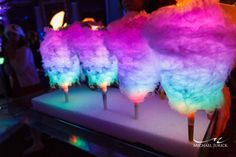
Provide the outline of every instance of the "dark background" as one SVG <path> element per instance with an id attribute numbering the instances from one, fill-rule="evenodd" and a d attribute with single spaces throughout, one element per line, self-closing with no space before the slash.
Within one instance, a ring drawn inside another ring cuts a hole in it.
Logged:
<path id="1" fill-rule="evenodd" d="M 35 6 L 39 6 L 40 8 L 43 24 L 45 26 L 49 25 L 49 22 L 51 18 L 55 13 L 59 11 L 64 10 L 66 11 L 66 20 L 67 24 L 72 22 L 71 15 L 71 2 L 77 2 L 78 12 L 78 14 L 80 18 L 80 20 L 84 19 L 86 17 L 91 17 L 95 18 L 96 21 L 102 21 L 104 25 L 105 23 L 106 25 L 106 0 L 7 0 L 9 3 L 10 9 L 9 9 L 7 14 L 8 18 L 8 22 L 17 24 L 21 26 L 26 30 L 36 30 L 35 12 L 34 8 Z M 146 11 L 150 12 L 162 6 L 169 5 L 175 3 L 175 0 L 146 0 L 147 4 Z M 236 0 L 222 0 L 220 1 L 226 3 L 231 4 L 235 4 Z M 110 0 L 111 2 L 116 0 Z"/>

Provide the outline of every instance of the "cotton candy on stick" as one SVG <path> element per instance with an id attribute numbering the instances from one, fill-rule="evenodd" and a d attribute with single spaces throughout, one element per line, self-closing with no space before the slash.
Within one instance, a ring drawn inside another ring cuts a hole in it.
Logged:
<path id="1" fill-rule="evenodd" d="M 133 102 L 134 106 L 134 118 L 138 120 L 138 107 L 140 103 L 144 101 L 144 99 L 148 94 L 149 92 L 153 92 L 155 88 L 159 78 L 159 74 L 157 62 L 156 57 L 154 53 L 150 48 L 141 35 L 141 30 L 144 24 L 148 17 L 146 13 L 142 12 L 142 13 L 132 16 L 126 16 L 119 20 L 112 23 L 108 26 L 108 33 L 105 39 L 106 44 L 109 50 L 117 56 L 119 69 L 118 75 L 119 81 L 119 87 L 122 93 L 128 96 L 129 99 Z"/>
<path id="2" fill-rule="evenodd" d="M 68 86 L 75 82 L 78 79 L 79 75 L 79 61 L 77 55 L 73 53 L 68 49 L 68 45 L 66 41 L 62 39 L 65 34 L 65 32 L 61 30 L 60 29 L 66 25 L 66 22 L 63 26 L 65 12 L 64 11 L 60 11 L 53 16 L 50 22 L 52 29 L 47 29 L 45 40 L 41 43 L 41 47 L 40 48 L 43 60 L 43 66 L 46 72 L 46 73 L 49 77 L 51 86 L 58 85 L 63 89 L 65 97 L 65 101 L 67 102 L 69 101 L 68 94 Z"/>
<path id="3" fill-rule="evenodd" d="M 118 69 L 118 65 L 116 57 L 109 52 L 104 45 L 103 38 L 104 40 L 104 35 L 105 31 L 99 30 L 92 30 L 88 28 L 82 27 L 78 24 L 74 24 L 69 28 L 69 32 L 71 32 L 69 39 L 72 39 L 71 45 L 71 49 L 79 54 L 82 63 L 82 67 L 85 73 L 88 78 L 89 85 L 91 86 L 95 85 L 100 87 L 103 93 L 103 100 L 104 108 L 106 111 L 107 107 L 107 87 L 116 82 L 117 82 Z"/>
<path id="4" fill-rule="evenodd" d="M 49 77 L 51 86 L 55 86 L 57 85 L 63 89 L 65 96 L 65 101 L 67 102 L 69 101 L 68 94 L 68 87 L 77 81 L 79 77 L 79 68 L 80 66 L 79 59 L 76 54 L 71 52 L 66 41 L 67 40 L 64 40 L 65 31 L 61 30 L 55 31 L 51 29 L 47 29 L 46 34 L 42 43 L 41 42 L 40 51 L 42 56 L 43 62 L 43 66 L 46 73 Z"/>
<path id="5" fill-rule="evenodd" d="M 161 83 L 169 99 L 171 107 L 188 116 L 189 130 L 191 130 L 190 126 L 193 126 L 194 120 L 194 113 L 198 110 L 214 111 L 216 108 L 220 108 L 223 103 L 223 98 L 222 89 L 226 79 L 231 69 L 235 55 L 236 41 L 235 26 L 225 18 L 219 6 L 218 1 L 214 0 L 183 0 L 177 1 L 177 5 L 165 7 L 154 12 L 144 28 L 144 35 L 150 45 L 156 52 L 161 63 Z M 193 141 L 193 137 L 189 137 L 189 141 Z"/>
<path id="6" fill-rule="evenodd" d="M 109 53 L 109 52 L 104 45 L 103 38 L 105 32 L 97 30 L 98 31 L 85 30 L 88 31 L 85 35 L 89 35 L 87 42 L 87 48 L 79 50 L 83 68 L 84 69 L 87 76 L 88 76 L 88 80 L 90 85 L 96 85 L 100 87 L 102 91 L 104 108 L 106 111 L 107 107 L 107 87 L 116 82 L 117 82 L 118 69 L 118 65 L 117 60 L 115 56 Z"/>

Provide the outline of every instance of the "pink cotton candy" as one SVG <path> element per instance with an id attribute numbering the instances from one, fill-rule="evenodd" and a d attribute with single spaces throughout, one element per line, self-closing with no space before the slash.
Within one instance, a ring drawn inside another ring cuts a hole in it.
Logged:
<path id="1" fill-rule="evenodd" d="M 70 51 L 67 41 L 63 38 L 65 34 L 65 30 L 55 31 L 50 29 L 46 29 L 46 34 L 43 41 L 40 46 L 40 51 L 42 56 L 43 62 L 43 66 L 46 73 L 49 77 L 51 86 L 57 85 L 61 87 L 63 87 L 66 83 L 66 85 L 70 85 L 77 82 L 77 81 L 79 77 L 79 72 L 80 64 L 78 56 Z"/>
<path id="2" fill-rule="evenodd" d="M 143 33 L 149 44 L 156 52 L 158 59 L 162 61 L 160 64 L 161 72 L 161 84 L 166 92 L 172 107 L 182 113 L 187 114 L 201 109 L 211 111 L 220 107 L 223 103 L 223 98 L 222 89 L 228 76 L 235 58 L 236 48 L 236 26 L 225 17 L 217 1 L 213 0 L 195 0 L 189 1 L 183 0 L 181 7 L 175 5 L 162 8 L 154 12 L 144 27 Z"/>
<path id="3" fill-rule="evenodd" d="M 118 65 L 116 57 L 108 51 L 104 44 L 104 34 L 107 33 L 103 30 L 92 30 L 88 28 L 84 27 L 81 27 L 81 25 L 77 23 L 74 24 L 68 28 L 66 37 L 68 41 L 72 41 L 70 43 L 70 48 L 71 50 L 79 55 L 82 65 L 83 70 L 87 76 L 90 85 L 96 85 L 102 88 L 105 84 L 108 86 L 116 82 L 117 82 Z"/>
<path id="4" fill-rule="evenodd" d="M 149 46 L 147 42 L 143 39 L 141 34 L 141 30 L 144 24 L 147 20 L 149 15 L 144 12 L 142 12 L 138 14 L 127 15 L 121 19 L 116 21 L 112 23 L 108 26 L 108 33 L 105 39 L 106 44 L 110 52 L 111 52 L 117 56 L 119 63 L 119 86 L 121 91 L 128 96 L 130 100 L 134 103 L 141 103 L 150 91 L 151 92 L 154 90 L 159 79 L 158 60 L 157 62 L 155 54 Z"/>

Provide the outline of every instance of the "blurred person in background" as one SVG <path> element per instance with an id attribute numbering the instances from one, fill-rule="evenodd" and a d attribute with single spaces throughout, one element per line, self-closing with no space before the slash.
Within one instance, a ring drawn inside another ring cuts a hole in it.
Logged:
<path id="1" fill-rule="evenodd" d="M 25 35 L 21 27 L 17 25 L 13 24 L 11 24 L 6 27 L 4 31 L 4 35 L 5 35 L 7 40 L 4 51 L 7 60 L 6 71 L 11 81 L 12 93 L 12 97 L 14 98 L 21 97 L 36 91 L 39 89 L 39 85 L 40 81 L 36 67 L 34 62 L 34 58 L 26 40 Z"/>
<path id="2" fill-rule="evenodd" d="M 29 31 L 27 34 L 27 38 L 29 41 L 29 46 L 33 54 L 35 63 L 37 69 L 41 70 L 42 68 L 42 58 L 39 50 L 40 46 L 40 42 L 37 32 L 33 31 Z"/>

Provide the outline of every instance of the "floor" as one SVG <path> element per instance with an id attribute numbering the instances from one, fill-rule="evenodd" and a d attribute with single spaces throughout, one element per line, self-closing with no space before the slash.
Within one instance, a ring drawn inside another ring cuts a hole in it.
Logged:
<path id="1" fill-rule="evenodd" d="M 1 105 L 0 112 L 0 156 L 9 157 L 22 157 L 24 151 L 32 145 L 32 140 L 30 130 L 32 129 L 25 125 L 24 124 L 24 114 L 29 108 L 19 107 L 15 105 L 9 99 L 8 102 L 5 98 L 1 97 L 0 100 L 0 107 Z M 92 155 L 63 142 L 57 140 L 42 133 L 42 140 L 44 144 L 44 148 L 41 150 L 31 154 L 25 155 L 24 156 L 29 157 L 54 157 L 59 156 L 72 157 L 76 156 L 85 157 L 93 157 Z M 8 103 L 8 105 L 5 104 Z"/>

